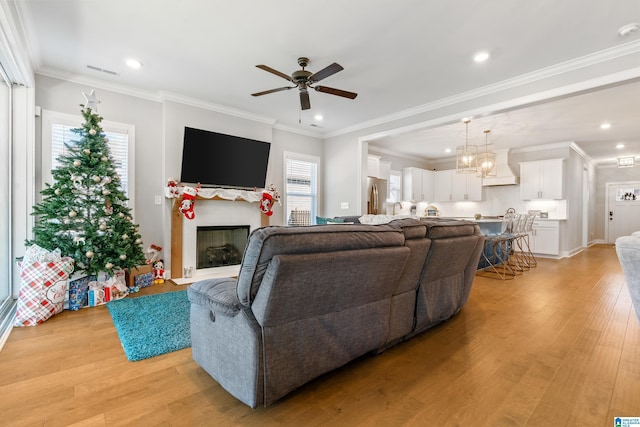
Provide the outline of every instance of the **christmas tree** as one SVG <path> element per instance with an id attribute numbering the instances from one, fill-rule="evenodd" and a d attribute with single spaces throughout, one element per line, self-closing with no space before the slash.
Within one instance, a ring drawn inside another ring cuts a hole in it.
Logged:
<path id="1" fill-rule="evenodd" d="M 60 249 L 62 256 L 69 256 L 75 260 L 75 268 L 93 276 L 101 271 L 110 274 L 117 268 L 131 268 L 145 263 L 141 237 L 138 233 L 138 226 L 132 223 L 131 210 L 126 203 L 127 199 L 122 189 L 107 142 L 100 124 L 103 118 L 97 114 L 97 101 L 93 91 L 88 95 L 84 94 L 88 102 L 81 109 L 84 121 L 83 127 L 72 130 L 79 138 L 65 144 L 66 153 L 58 158 L 59 166 L 52 171 L 54 182 L 41 191 L 43 201 L 35 206 L 33 214 L 37 216 L 33 239 L 26 244 L 36 244 L 49 250 Z"/>

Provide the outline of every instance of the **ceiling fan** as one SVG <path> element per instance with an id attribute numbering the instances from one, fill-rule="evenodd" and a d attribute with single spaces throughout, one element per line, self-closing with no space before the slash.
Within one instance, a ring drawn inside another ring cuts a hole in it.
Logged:
<path id="1" fill-rule="evenodd" d="M 281 77 L 295 85 L 293 86 L 287 86 L 250 94 L 253 96 L 260 96 L 276 92 L 298 88 L 300 97 L 301 109 L 304 110 L 310 109 L 310 102 L 308 89 L 315 89 L 316 91 L 330 94 L 352 99 L 356 98 L 357 93 L 347 91 L 324 86 L 313 86 L 318 82 L 344 69 L 338 63 L 334 63 L 315 73 L 305 70 L 305 68 L 310 62 L 308 58 L 300 57 L 297 62 L 303 69 L 295 71 L 289 76 L 272 68 L 265 65 L 256 65 L 256 67 Z"/>

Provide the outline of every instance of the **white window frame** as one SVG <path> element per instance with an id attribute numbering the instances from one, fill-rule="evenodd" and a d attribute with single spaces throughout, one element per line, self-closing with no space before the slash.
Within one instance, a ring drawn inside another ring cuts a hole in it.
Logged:
<path id="1" fill-rule="evenodd" d="M 284 184 L 283 193 L 284 203 L 283 216 L 283 224 L 288 224 L 287 199 L 287 161 L 288 159 L 308 162 L 316 164 L 316 173 L 315 192 L 313 208 L 311 212 L 310 224 L 316 224 L 316 216 L 318 215 L 319 195 L 319 187 L 321 180 L 320 174 L 321 169 L 320 158 L 315 156 L 287 151 L 284 151 L 283 156 L 283 178 Z"/>
<path id="2" fill-rule="evenodd" d="M 41 188 L 45 189 L 45 183 L 53 183 L 52 169 L 54 157 L 52 151 L 52 125 L 57 124 L 80 128 L 83 122 L 82 116 L 69 114 L 47 110 L 42 110 L 42 156 L 41 163 L 42 165 Z M 127 134 L 128 138 L 127 165 L 127 182 L 126 195 L 129 200 L 128 206 L 131 210 L 132 219 L 135 217 L 135 125 L 102 120 L 101 125 L 104 132 L 110 132 Z"/>

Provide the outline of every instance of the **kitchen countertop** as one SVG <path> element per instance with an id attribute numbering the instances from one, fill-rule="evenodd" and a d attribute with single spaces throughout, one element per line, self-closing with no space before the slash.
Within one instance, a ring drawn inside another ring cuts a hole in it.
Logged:
<path id="1" fill-rule="evenodd" d="M 502 222 L 502 217 L 494 216 L 482 216 L 479 220 L 474 217 L 439 217 L 443 219 L 459 220 L 474 221 L 472 222 L 483 223 Z M 566 221 L 566 218 L 542 218 L 536 217 L 534 221 Z"/>

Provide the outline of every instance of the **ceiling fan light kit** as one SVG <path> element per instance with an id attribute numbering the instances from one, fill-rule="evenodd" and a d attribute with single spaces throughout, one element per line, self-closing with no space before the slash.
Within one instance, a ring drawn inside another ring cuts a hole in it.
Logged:
<path id="1" fill-rule="evenodd" d="M 343 67 L 336 63 L 334 63 L 315 73 L 305 70 L 310 61 L 305 57 L 300 57 L 297 62 L 303 69 L 295 71 L 289 76 L 266 65 L 256 65 L 256 67 L 276 75 L 292 83 L 295 86 L 287 86 L 268 90 L 251 94 L 253 96 L 260 96 L 276 92 L 297 88 L 299 93 L 301 109 L 306 110 L 311 108 L 308 88 L 315 89 L 313 90 L 320 92 L 352 99 L 357 98 L 357 93 L 329 87 L 325 86 L 315 86 L 316 83 L 344 69 Z"/>
<path id="2" fill-rule="evenodd" d="M 456 173 L 477 173 L 478 171 L 477 163 L 478 159 L 478 147 L 475 145 L 468 145 L 468 126 L 471 119 L 464 119 L 463 121 L 466 127 L 465 144 L 464 146 L 458 146 L 456 149 Z"/>

